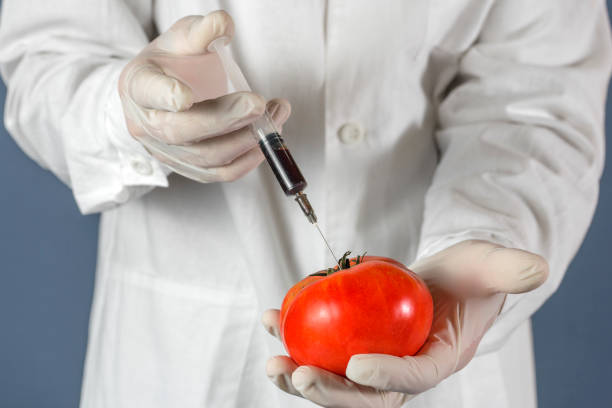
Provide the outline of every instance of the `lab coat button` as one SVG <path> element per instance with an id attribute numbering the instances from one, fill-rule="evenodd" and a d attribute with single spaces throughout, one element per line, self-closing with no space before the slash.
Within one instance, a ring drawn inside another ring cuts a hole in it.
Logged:
<path id="1" fill-rule="evenodd" d="M 153 172 L 153 168 L 152 166 L 149 162 L 142 158 L 135 158 L 131 160 L 131 165 L 135 172 L 139 174 L 139 175 L 146 176 L 151 175 Z"/>
<path id="2" fill-rule="evenodd" d="M 341 142 L 348 145 L 360 143 L 365 137 L 365 131 L 362 126 L 356 123 L 352 122 L 348 122 L 341 126 L 338 131 L 338 136 Z"/>

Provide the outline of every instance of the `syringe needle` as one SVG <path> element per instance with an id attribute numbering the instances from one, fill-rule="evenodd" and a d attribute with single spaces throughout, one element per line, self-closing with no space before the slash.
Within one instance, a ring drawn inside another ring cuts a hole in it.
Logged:
<path id="1" fill-rule="evenodd" d="M 342 269 L 342 267 L 340 266 L 338 258 L 335 255 L 332 249 L 321 230 L 317 223 L 315 222 L 314 224 L 319 233 L 326 245 L 334 260 L 337 264 L 340 269 Z"/>
<path id="2" fill-rule="evenodd" d="M 326 245 L 332 256 L 334 260 L 338 265 L 340 270 L 343 268 L 340 266 L 339 259 L 335 255 L 323 233 L 318 225 L 317 218 L 313 208 L 308 199 L 306 194 L 300 191 L 296 194 L 295 201 L 297 201 L 304 214 L 311 224 L 315 226 Z"/>

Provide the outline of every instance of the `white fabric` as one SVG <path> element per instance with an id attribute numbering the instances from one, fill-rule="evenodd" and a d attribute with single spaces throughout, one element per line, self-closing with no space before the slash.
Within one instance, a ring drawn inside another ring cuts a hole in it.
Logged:
<path id="1" fill-rule="evenodd" d="M 202 185 L 175 175 L 167 179 L 163 168 L 127 135 L 116 90 L 118 73 L 154 36 L 185 15 L 227 9 L 237 25 L 232 50 L 254 90 L 269 98 L 277 96 L 291 100 L 294 112 L 284 128 L 285 138 L 309 183 L 308 193 L 333 247 L 389 256 L 407 263 L 465 238 L 487 239 L 542 254 L 550 263 L 551 278 L 541 288 L 529 294 L 510 297 L 500 317 L 485 338 L 481 352 L 497 350 L 476 358 L 462 371 L 407 404 L 411 407 L 510 407 L 521 398 L 535 406 L 527 319 L 558 286 L 566 268 L 579 246 L 594 212 L 603 160 L 603 104 L 611 62 L 610 34 L 603 0 L 518 0 L 398 1 L 305 2 L 173 0 L 30 1 L 4 0 L 0 28 L 0 68 L 9 90 L 4 114 L 7 128 L 26 153 L 71 186 L 83 213 L 105 210 L 101 223 L 99 258 L 81 406 L 85 408 L 122 407 L 305 407 L 313 404 L 279 392 L 263 373 L 266 357 L 282 351 L 259 324 L 260 310 L 279 306 L 286 289 L 300 277 L 330 264 L 324 245 L 293 202 L 284 197 L 269 169 L 263 166 L 237 182 Z M 359 143 L 345 144 L 338 137 L 337 130 L 350 121 L 364 128 L 365 135 Z"/>

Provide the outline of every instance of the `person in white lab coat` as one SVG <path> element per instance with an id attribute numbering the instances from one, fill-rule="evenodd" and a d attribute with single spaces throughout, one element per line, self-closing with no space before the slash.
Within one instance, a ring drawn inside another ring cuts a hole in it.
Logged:
<path id="1" fill-rule="evenodd" d="M 82 213 L 102 212 L 97 272 L 81 401 L 81 408 L 164 407 L 304 407 L 316 404 L 332 407 L 536 407 L 530 316 L 557 288 L 588 227 L 595 208 L 603 162 L 604 99 L 612 61 L 609 27 L 603 0 L 576 0 L 338 1 L 103 0 L 92 2 L 69 0 L 3 0 L 0 28 L 0 69 L 8 86 L 5 126 L 28 155 L 71 187 Z M 435 331 L 420 357 L 357 356 L 350 361 L 346 380 L 311 367 L 298 368 L 286 357 L 268 357 L 283 353 L 281 345 L 260 326 L 261 313 L 267 330 L 276 331 L 277 309 L 287 289 L 301 277 L 332 264 L 325 247 L 293 201 L 285 197 L 244 126 L 264 112 L 266 99 L 277 96 L 267 104 L 309 183 L 308 192 L 331 245 L 339 251 L 350 249 L 396 258 L 427 276 L 433 272 L 449 290 L 471 289 L 455 301 L 437 294 Z M 207 82 L 199 89 L 175 78 L 172 68 L 193 69 L 184 56 L 205 56 L 215 38 L 224 38 L 256 93 L 225 94 L 209 79 L 220 73 L 212 66 L 190 74 Z M 168 144 L 187 144 L 191 162 L 207 171 L 202 184 L 176 174 L 138 141 L 150 134 Z"/>

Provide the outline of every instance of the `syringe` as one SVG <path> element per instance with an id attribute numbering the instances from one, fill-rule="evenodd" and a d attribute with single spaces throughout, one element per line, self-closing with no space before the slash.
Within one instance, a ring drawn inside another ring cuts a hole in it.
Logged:
<path id="1" fill-rule="evenodd" d="M 267 112 L 249 126 L 282 189 L 287 196 L 295 196 L 295 200 L 310 223 L 314 225 L 328 248 L 336 263 L 338 260 L 318 224 L 317 217 L 313 208 L 304 192 L 307 183 L 280 134 Z M 231 56 L 222 39 L 217 39 L 210 44 L 209 48 L 217 53 L 228 77 L 229 82 L 234 91 L 252 91 L 240 69 Z"/>
<path id="2" fill-rule="evenodd" d="M 262 116 L 250 125 L 253 133 L 258 139 L 259 146 L 285 194 L 288 196 L 295 196 L 295 200 L 310 223 L 312 223 L 317 229 L 335 261 L 338 259 L 335 255 L 319 226 L 316 214 L 306 195 L 303 191 L 306 187 L 307 183 L 280 134 L 277 130 L 267 112 Z"/>

